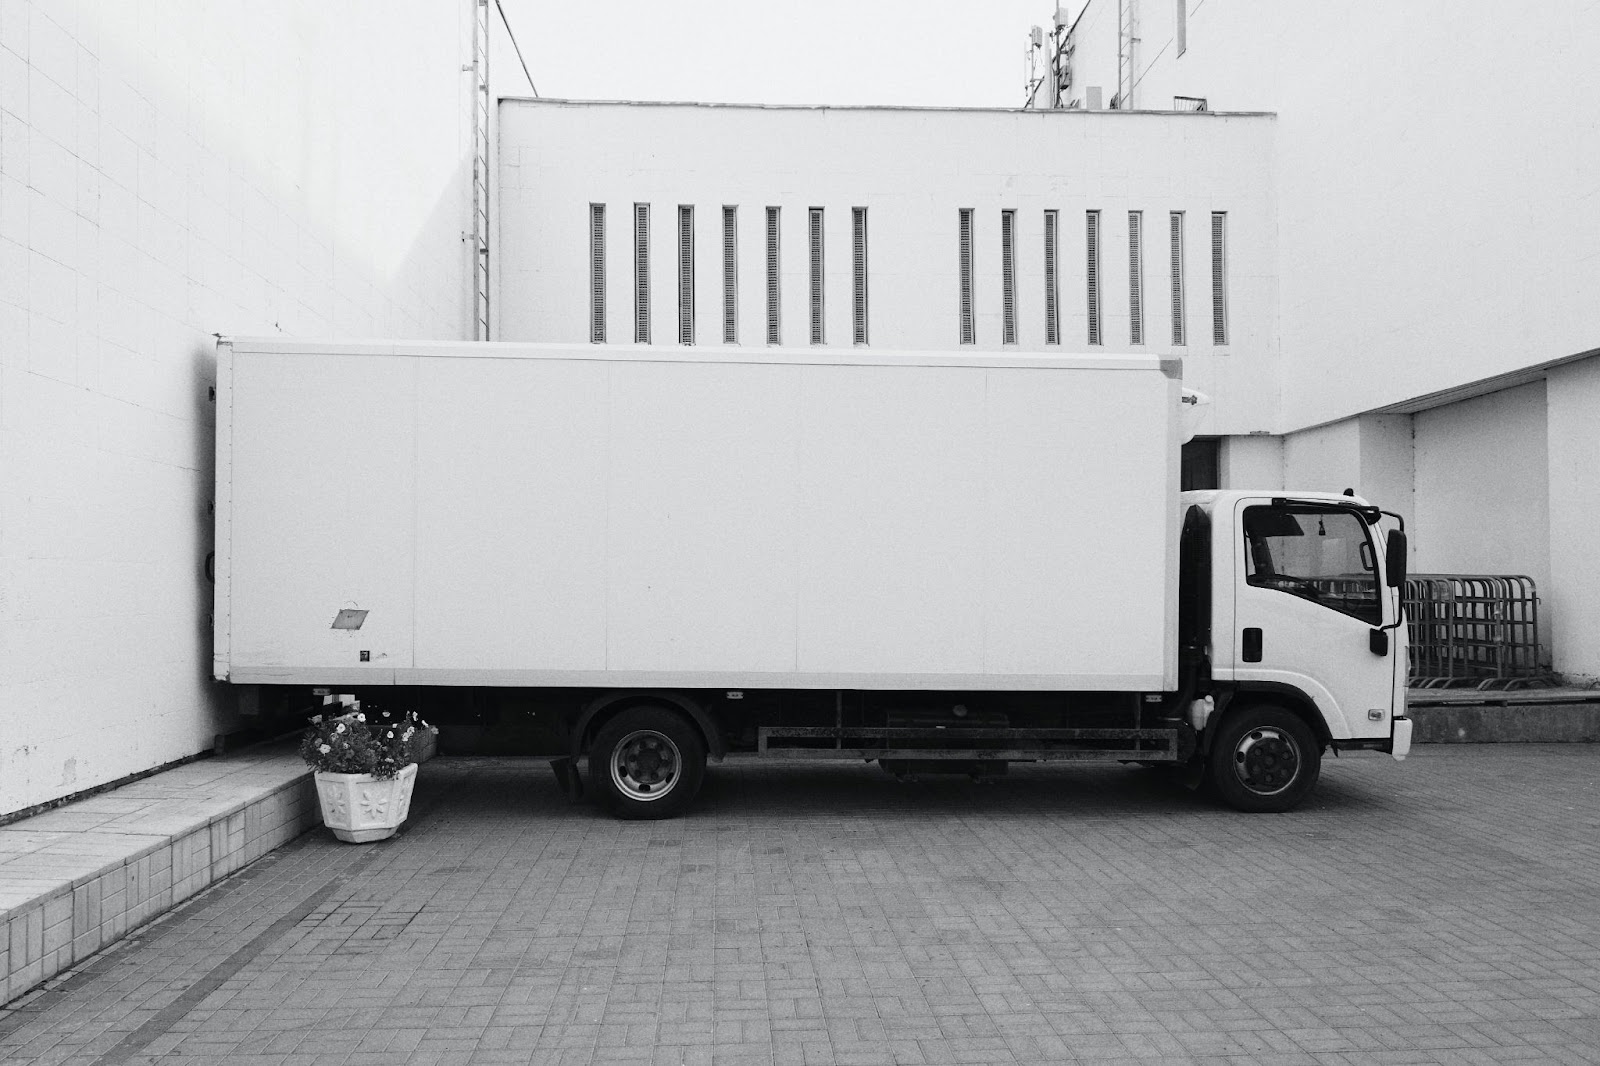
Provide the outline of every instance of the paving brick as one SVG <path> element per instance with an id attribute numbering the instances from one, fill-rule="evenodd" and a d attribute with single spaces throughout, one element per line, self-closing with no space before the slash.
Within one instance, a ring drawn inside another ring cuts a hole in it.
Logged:
<path id="1" fill-rule="evenodd" d="M 1600 845 L 1600 748 L 1431 749 L 1400 768 L 1377 758 L 1331 762 L 1309 806 L 1289 816 L 1250 817 L 1215 808 L 1130 770 L 1022 770 L 987 786 L 936 778 L 900 784 L 866 767 L 715 766 L 697 811 L 674 823 L 620 823 L 564 800 L 537 760 L 433 760 L 424 769 L 411 824 L 392 842 L 353 848 L 315 832 L 209 889 L 117 951 L 101 955 L 28 1012 L 0 1013 L 0 1057 L 9 1063 L 88 1062 L 174 1002 L 184 1009 L 133 1061 L 331 1063 L 899 1063 L 1172 1062 L 1245 1063 L 1594 1061 L 1600 1042 Z M 192 869 L 265 847 L 274 816 L 271 807 L 212 823 L 201 838 L 109 872 L 99 888 L 98 931 L 190 890 Z M 29 951 L 30 924 L 19 915 L 3 940 L 12 962 Z M 91 912 L 87 892 L 70 897 L 71 929 Z M 178 997 L 217 973 L 226 977 L 193 1003 Z M 47 949 L 41 910 L 35 956 Z"/>

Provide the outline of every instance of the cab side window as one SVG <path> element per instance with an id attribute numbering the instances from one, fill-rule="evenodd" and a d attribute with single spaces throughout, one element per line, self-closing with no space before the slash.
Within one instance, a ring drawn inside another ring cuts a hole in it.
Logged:
<path id="1" fill-rule="evenodd" d="M 1246 508 L 1243 523 L 1248 584 L 1299 597 L 1375 625 L 1381 624 L 1382 613 L 1377 581 L 1375 549 L 1364 521 L 1350 511 L 1300 506 L 1277 507 L 1259 506 Z"/>

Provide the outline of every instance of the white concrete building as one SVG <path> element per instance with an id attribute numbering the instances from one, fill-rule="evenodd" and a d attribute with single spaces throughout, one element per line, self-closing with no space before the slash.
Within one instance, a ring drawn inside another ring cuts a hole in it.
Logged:
<path id="1" fill-rule="evenodd" d="M 1576 677 L 1600 677 L 1600 566 L 1593 540 L 1600 509 L 1600 272 L 1600 117 L 1579 102 L 1600 99 L 1600 9 L 1590 0 L 1564 0 L 1514 10 L 1485 3 L 1358 3 L 1321 8 L 1241 0 L 1087 0 L 1075 18 L 1072 95 L 1083 99 L 1095 85 L 1134 109 L 1188 107 L 1198 97 L 1214 110 L 1264 109 L 1277 115 L 1271 178 L 1280 208 L 1276 225 L 1282 479 L 1307 488 L 1354 488 L 1413 516 L 1414 567 L 1423 571 L 1529 574 L 1540 584 L 1547 649 L 1557 670 Z"/>
<path id="2" fill-rule="evenodd" d="M 500 113 L 496 339 L 626 343 L 863 343 L 891 349 L 982 348 L 1187 355 L 1186 381 L 1216 398 L 1203 412 L 1202 433 L 1245 435 L 1269 431 L 1276 417 L 1277 361 L 1272 116 L 1127 115 L 1105 112 L 766 107 L 505 100 Z M 641 320 L 635 259 L 646 261 L 648 324 Z"/>
<path id="3" fill-rule="evenodd" d="M 758 343 L 767 331 L 768 211 L 777 207 L 777 321 L 784 344 L 812 339 L 813 210 L 821 208 L 820 331 L 831 342 L 856 338 L 856 211 L 866 208 L 866 342 L 887 347 L 1018 346 L 1181 354 L 1187 382 L 1214 397 L 1200 432 L 1215 438 L 1221 487 L 1351 488 L 1409 517 L 1416 571 L 1529 574 L 1541 589 L 1541 640 L 1556 669 L 1578 678 L 1600 676 L 1600 564 L 1591 533 L 1600 517 L 1600 254 L 1600 121 L 1581 108 L 1528 106 L 1531 99 L 1600 100 L 1600 7 L 1573 0 L 1507 18 L 1486 5 L 1366 3 L 1327 12 L 1243 0 L 1091 0 L 1077 14 L 1071 96 L 1134 107 L 1040 112 L 722 107 L 507 100 L 501 104 L 497 339 L 579 341 L 602 335 L 608 343 L 722 343 L 730 262 L 734 335 Z M 646 210 L 649 327 L 635 323 L 639 205 Z M 1172 218 L 1181 211 L 1182 335 L 1173 334 Z M 1048 327 L 1045 225 L 1053 226 L 1058 333 Z M 1529 94 L 1479 90 L 1486 69 Z M 1135 17 L 1133 49 L 1119 48 L 1119 10 Z M 1094 211 L 1100 252 L 1091 291 L 1088 225 Z M 1136 278 L 1144 327 L 1136 341 L 1129 312 Z M 1135 258 L 1128 233 L 1135 212 L 1143 241 Z M 692 313 L 692 331 L 680 334 L 680 307 Z"/>
<path id="4" fill-rule="evenodd" d="M 1245 0 L 1092 0 L 1075 13 L 1074 95 L 1132 108 L 1048 112 L 606 104 L 509 100 L 501 105 L 492 208 L 490 312 L 495 339 L 670 344 L 857 342 L 888 348 L 1007 347 L 1183 355 L 1187 382 L 1213 396 L 1200 430 L 1215 443 L 1219 483 L 1356 490 L 1410 516 L 1416 569 L 1527 573 L 1539 580 L 1555 668 L 1600 677 L 1600 559 L 1590 545 L 1600 514 L 1600 254 L 1600 135 L 1583 102 L 1600 98 L 1600 11 L 1591 0 L 1559 0 L 1511 14 L 1483 3 L 1347 4 L 1329 11 Z M 208 679 L 212 333 L 468 339 L 484 310 L 473 271 L 474 3 L 292 1 L 262 9 L 188 1 L 149 5 L 0 0 L 0 816 L 192 755 L 241 722 Z"/>
<path id="5" fill-rule="evenodd" d="M 0 816 L 195 754 L 239 722 L 209 675 L 210 587 L 203 573 L 211 542 L 213 333 L 471 338 L 471 180 L 472 7 L 421 0 L 328 4 L 305 0 L 267 5 L 7 0 L 0 4 Z"/>

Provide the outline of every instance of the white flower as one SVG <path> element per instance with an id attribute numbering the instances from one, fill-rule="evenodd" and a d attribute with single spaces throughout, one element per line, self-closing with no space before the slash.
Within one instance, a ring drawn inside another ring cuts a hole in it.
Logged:
<path id="1" fill-rule="evenodd" d="M 345 724 L 341 722 L 336 726 L 335 733 L 341 733 L 345 732 L 346 728 Z"/>
<path id="2" fill-rule="evenodd" d="M 404 733 L 402 739 L 405 740 L 409 740 L 416 731 L 412 728 L 407 728 Z"/>
<path id="3" fill-rule="evenodd" d="M 323 744 L 319 746 L 319 751 L 323 754 L 327 754 L 331 753 L 331 746 L 327 744 Z"/>
<path id="4" fill-rule="evenodd" d="M 357 721 L 365 722 L 366 718 L 364 714 L 358 712 L 355 716 Z"/>

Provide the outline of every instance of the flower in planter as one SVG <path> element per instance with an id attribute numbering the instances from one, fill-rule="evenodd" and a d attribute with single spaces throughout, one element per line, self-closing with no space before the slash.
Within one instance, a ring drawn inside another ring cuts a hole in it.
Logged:
<path id="1" fill-rule="evenodd" d="M 299 754 L 314 770 L 331 773 L 370 774 L 381 779 L 392 778 L 407 765 L 416 761 L 408 735 L 417 729 L 432 729 L 413 712 L 389 716 L 393 724 L 404 727 L 398 733 L 395 727 L 373 727 L 359 710 L 330 719 L 316 716 L 311 721 L 302 737 Z"/>

